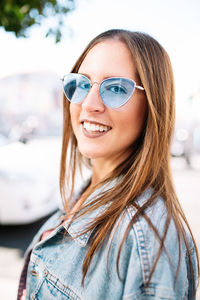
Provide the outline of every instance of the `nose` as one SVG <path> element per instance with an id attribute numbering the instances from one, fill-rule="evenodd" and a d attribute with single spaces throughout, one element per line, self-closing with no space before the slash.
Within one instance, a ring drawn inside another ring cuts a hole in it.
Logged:
<path id="1" fill-rule="evenodd" d="M 98 83 L 93 83 L 93 84 L 88 94 L 85 98 L 82 103 L 82 109 L 83 109 L 89 112 L 102 112 L 105 110 L 105 106 L 103 102 L 100 97 L 99 91 L 99 87 Z"/>

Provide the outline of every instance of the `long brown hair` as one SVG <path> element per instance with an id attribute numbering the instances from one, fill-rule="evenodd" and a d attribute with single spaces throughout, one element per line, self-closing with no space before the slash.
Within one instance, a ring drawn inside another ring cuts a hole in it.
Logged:
<path id="1" fill-rule="evenodd" d="M 172 180 L 169 162 L 170 162 L 170 146 L 173 133 L 175 116 L 174 81 L 171 63 L 167 53 L 163 48 L 155 39 L 148 35 L 143 33 L 124 30 L 109 30 L 99 35 L 91 41 L 79 58 L 72 69 L 74 73 L 78 72 L 79 68 L 87 54 L 96 44 L 109 39 L 117 39 L 124 43 L 128 48 L 133 56 L 138 78 L 145 90 L 148 107 L 148 111 L 143 131 L 137 141 L 134 145 L 132 154 L 123 162 L 112 171 L 98 186 L 103 184 L 114 178 L 120 178 L 117 183 L 113 188 L 102 194 L 89 205 L 85 205 L 83 210 L 79 209 L 78 216 L 88 213 L 108 203 L 109 205 L 104 213 L 96 218 L 93 223 L 88 224 L 87 231 L 96 228 L 95 234 L 91 238 L 87 254 L 83 264 L 83 282 L 92 259 L 95 254 L 111 234 L 114 229 L 121 214 L 122 215 L 126 208 L 132 205 L 137 208 L 137 212 L 130 222 L 119 248 L 117 263 L 118 267 L 120 253 L 123 244 L 131 227 L 141 214 L 147 220 L 160 242 L 160 247 L 152 269 L 149 281 L 155 269 L 159 257 L 164 249 L 164 243 L 170 222 L 173 218 L 177 231 L 179 243 L 179 258 L 181 255 L 181 240 L 184 240 L 189 258 L 189 267 L 193 285 L 193 291 L 195 290 L 194 277 L 194 273 L 189 246 L 185 230 L 185 223 L 188 228 L 192 237 L 195 247 L 198 261 L 197 249 L 191 231 L 176 195 Z M 66 213 L 69 213 L 69 206 L 74 188 L 76 171 L 86 160 L 80 153 L 77 146 L 77 142 L 72 129 L 69 110 L 69 103 L 63 95 L 63 137 L 60 176 L 60 189 Z M 158 232 L 151 222 L 145 214 L 145 210 L 154 200 L 157 196 L 161 196 L 164 200 L 165 205 L 167 209 L 167 217 L 163 236 L 159 236 Z M 153 193 L 149 200 L 141 207 L 136 206 L 135 200 L 149 187 L 153 188 Z M 85 199 L 98 187 L 94 186 L 89 188 L 86 193 Z"/>

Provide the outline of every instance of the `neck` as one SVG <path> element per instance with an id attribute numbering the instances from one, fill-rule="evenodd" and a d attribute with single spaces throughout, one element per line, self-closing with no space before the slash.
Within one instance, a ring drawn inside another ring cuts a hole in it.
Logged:
<path id="1" fill-rule="evenodd" d="M 116 154 L 114 154 L 114 152 L 112 157 L 105 157 L 95 158 L 91 160 L 92 164 L 92 179 L 91 183 L 92 185 L 97 184 L 103 180 L 107 177 L 108 177 L 111 172 L 124 161 L 125 161 L 132 151 L 130 150 L 132 149 L 129 149 L 125 152 L 124 152 Z"/>
<path id="2" fill-rule="evenodd" d="M 92 176 L 91 185 L 93 185 L 97 184 L 106 178 L 109 174 L 114 169 L 112 165 L 111 164 L 104 161 L 103 163 L 102 159 L 96 159 L 92 161 Z"/>
<path id="3" fill-rule="evenodd" d="M 120 159 L 114 160 L 106 160 L 100 158 L 96 159 L 93 159 L 92 162 L 92 177 L 91 184 L 93 185 L 97 184 L 109 176 L 109 174 L 122 162 L 118 160 Z"/>

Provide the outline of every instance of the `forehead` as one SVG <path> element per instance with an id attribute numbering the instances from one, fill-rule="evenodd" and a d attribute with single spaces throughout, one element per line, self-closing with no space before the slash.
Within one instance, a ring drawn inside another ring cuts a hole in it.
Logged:
<path id="1" fill-rule="evenodd" d="M 109 39 L 101 42 L 95 45 L 88 53 L 82 63 L 79 69 L 79 73 L 84 73 L 91 76 L 97 76 L 100 74 L 104 74 L 104 77 L 120 76 L 132 78 L 134 79 L 135 75 L 135 68 L 134 59 L 130 51 L 126 45 L 122 42 L 118 40 L 114 40 Z"/>

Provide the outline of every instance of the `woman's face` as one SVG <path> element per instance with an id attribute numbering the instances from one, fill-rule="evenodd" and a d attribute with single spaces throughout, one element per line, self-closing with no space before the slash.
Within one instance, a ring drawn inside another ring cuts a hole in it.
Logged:
<path id="1" fill-rule="evenodd" d="M 125 44 L 117 40 L 106 40 L 95 45 L 89 52 L 83 61 L 78 72 L 85 75 L 94 83 L 90 91 L 84 100 L 80 104 L 70 103 L 70 111 L 73 130 L 77 140 L 79 150 L 84 156 L 93 160 L 93 162 L 98 161 L 102 164 L 106 162 L 110 164 L 114 167 L 128 157 L 131 151 L 131 146 L 139 136 L 143 127 L 147 108 L 147 103 L 144 91 L 135 90 L 132 96 L 127 103 L 119 108 L 112 109 L 104 105 L 99 94 L 99 84 L 103 80 L 109 77 L 124 77 L 132 79 L 139 84 L 136 74 L 135 66 L 130 52 Z"/>

